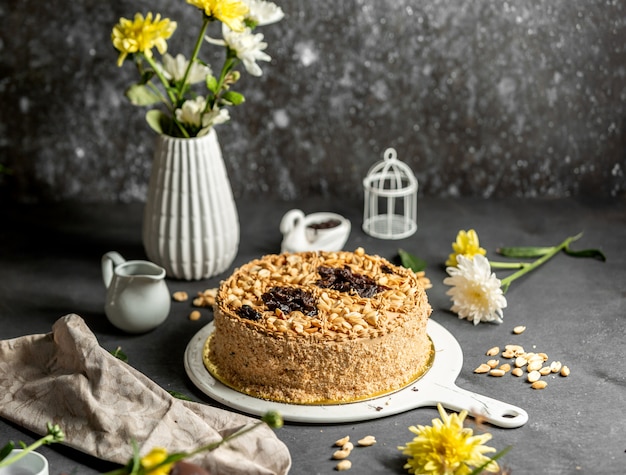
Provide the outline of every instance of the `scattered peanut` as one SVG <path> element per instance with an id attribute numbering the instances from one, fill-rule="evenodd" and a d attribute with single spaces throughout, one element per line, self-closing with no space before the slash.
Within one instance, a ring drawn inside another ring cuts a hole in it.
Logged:
<path id="1" fill-rule="evenodd" d="M 336 446 L 342 447 L 350 440 L 350 436 L 348 435 L 336 441 L 334 444 Z"/>
<path id="2" fill-rule="evenodd" d="M 337 460 L 341 460 L 345 459 L 350 455 L 351 451 L 341 448 L 343 449 L 338 450 L 334 452 L 332 458 Z"/>
<path id="3" fill-rule="evenodd" d="M 339 471 L 344 471 L 349 470 L 351 469 L 352 463 L 348 460 L 343 460 L 336 465 L 336 470 Z"/>
<path id="4" fill-rule="evenodd" d="M 542 376 L 546 376 L 552 372 L 551 367 L 549 366 L 543 366 L 539 371 L 539 372 Z"/>
<path id="5" fill-rule="evenodd" d="M 549 384 L 545 381 L 541 380 L 542 376 L 546 376 L 557 373 L 564 377 L 570 376 L 570 369 L 559 361 L 553 361 L 548 364 L 549 356 L 543 352 L 526 352 L 521 345 L 507 344 L 501 354 L 502 358 L 510 359 L 510 363 L 504 363 L 500 365 L 500 361 L 496 359 L 491 359 L 486 362 L 479 365 L 473 372 L 483 374 L 488 374 L 495 377 L 502 377 L 508 372 L 517 377 L 521 377 L 527 372 L 527 379 L 533 389 L 544 389 Z M 486 351 L 486 356 L 496 356 L 500 350 L 500 346 L 493 346 Z M 513 333 L 520 334 L 526 330 L 526 326 L 520 325 L 513 328 Z"/>
<path id="6" fill-rule="evenodd" d="M 511 373 L 515 376 L 517 377 L 521 377 L 523 374 L 523 370 L 521 368 L 517 367 L 518 368 L 513 369 Z"/>
<path id="7" fill-rule="evenodd" d="M 193 310 L 190 314 L 189 316 L 189 320 L 196 321 L 200 319 L 201 318 L 201 314 L 200 311 L 196 310 Z"/>
<path id="8" fill-rule="evenodd" d="M 197 297 L 193 301 L 193 305 L 197 307 L 211 307 L 214 305 L 218 290 L 216 287 L 211 289 L 207 289 L 201 292 L 198 292 Z"/>
<path id="9" fill-rule="evenodd" d="M 357 441 L 359 446 L 370 446 L 375 444 L 376 440 L 374 436 L 369 435 Z"/>
<path id="10" fill-rule="evenodd" d="M 347 442 L 342 446 L 342 450 L 347 451 L 348 453 L 352 451 L 354 447 L 353 443 L 351 442 Z"/>
<path id="11" fill-rule="evenodd" d="M 528 382 L 533 383 L 539 380 L 541 376 L 541 375 L 538 370 L 537 372 L 536 370 L 534 371 L 529 372 L 527 378 Z"/>
<path id="12" fill-rule="evenodd" d="M 520 345 L 508 344 L 505 346 L 505 350 L 513 352 L 518 356 L 524 353 L 524 348 Z"/>
<path id="13" fill-rule="evenodd" d="M 172 294 L 172 298 L 176 301 L 181 302 L 185 301 L 188 299 L 188 295 L 187 292 L 183 291 L 177 291 Z"/>
<path id="14" fill-rule="evenodd" d="M 526 327 L 522 325 L 514 327 L 513 332 L 515 334 L 519 334 L 523 333 L 526 329 Z"/>
<path id="15" fill-rule="evenodd" d="M 515 359 L 515 366 L 518 368 L 520 368 L 526 365 L 528 362 L 525 357 L 519 356 Z"/>
<path id="16" fill-rule="evenodd" d="M 491 368 L 496 368 L 499 364 L 499 360 L 492 359 L 488 361 L 487 362 L 486 364 Z"/>
<path id="17" fill-rule="evenodd" d="M 547 387 L 547 382 L 543 380 L 539 380 L 531 384 L 531 388 L 534 389 L 545 389 L 543 388 Z"/>
<path id="18" fill-rule="evenodd" d="M 474 370 L 475 373 L 479 373 L 480 374 L 489 372 L 491 368 L 490 366 L 484 363 L 482 364 Z"/>
<path id="19" fill-rule="evenodd" d="M 506 350 L 502 352 L 502 357 L 505 358 L 510 359 L 515 357 L 516 355 L 517 354 L 513 351 L 509 350 Z"/>

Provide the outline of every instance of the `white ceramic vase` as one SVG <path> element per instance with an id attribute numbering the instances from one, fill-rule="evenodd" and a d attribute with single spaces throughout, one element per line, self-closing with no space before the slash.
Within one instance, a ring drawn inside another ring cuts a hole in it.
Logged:
<path id="1" fill-rule="evenodd" d="M 157 140 L 143 220 L 143 243 L 148 258 L 165 269 L 168 277 L 187 280 L 198 280 L 214 276 L 226 270 L 234 260 L 238 250 L 240 232 L 238 215 L 216 132 L 213 128 L 206 136 L 187 139 L 160 135 Z"/>

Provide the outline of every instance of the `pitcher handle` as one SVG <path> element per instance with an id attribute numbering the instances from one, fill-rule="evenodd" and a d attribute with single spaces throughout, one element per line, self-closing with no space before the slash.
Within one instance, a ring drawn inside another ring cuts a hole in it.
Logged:
<path id="1" fill-rule="evenodd" d="M 114 251 L 110 251 L 103 255 L 101 261 L 102 276 L 106 288 L 108 288 L 111 282 L 113 276 L 114 268 L 119 265 L 125 262 L 125 260 L 118 252 Z"/>

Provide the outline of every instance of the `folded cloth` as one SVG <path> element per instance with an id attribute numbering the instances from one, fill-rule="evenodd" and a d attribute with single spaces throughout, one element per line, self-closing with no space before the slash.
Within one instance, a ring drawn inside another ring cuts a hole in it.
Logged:
<path id="1" fill-rule="evenodd" d="M 0 342 L 0 416 L 12 421 L 35 433 L 45 432 L 47 422 L 58 424 L 65 433 L 65 444 L 104 460 L 125 464 L 132 456 L 132 441 L 137 442 L 142 456 L 156 446 L 165 448 L 170 452 L 189 451 L 223 438 L 257 421 L 253 418 L 206 405 L 175 398 L 147 377 L 99 346 L 95 336 L 79 316 L 71 314 L 61 318 L 53 325 L 51 333 L 25 336 Z M 210 452 L 205 452 L 190 459 L 214 474 L 286 474 L 290 469 L 291 459 L 287 448 L 264 423 Z"/>

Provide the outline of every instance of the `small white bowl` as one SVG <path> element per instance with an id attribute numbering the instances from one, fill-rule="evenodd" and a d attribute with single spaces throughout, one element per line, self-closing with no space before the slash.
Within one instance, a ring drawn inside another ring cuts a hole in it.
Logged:
<path id="1" fill-rule="evenodd" d="M 0 468 L 0 475 L 49 475 L 49 468 L 47 459 L 42 455 L 35 451 L 28 453 L 22 458 L 8 466 Z M 22 452 L 22 449 L 14 449 L 7 457 L 11 457 L 18 452 Z"/>

